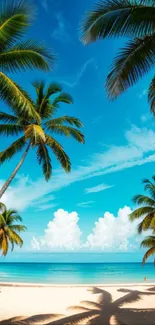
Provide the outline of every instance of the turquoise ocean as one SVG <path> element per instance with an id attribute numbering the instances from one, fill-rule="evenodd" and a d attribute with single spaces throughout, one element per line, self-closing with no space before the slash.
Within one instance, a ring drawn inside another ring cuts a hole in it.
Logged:
<path id="1" fill-rule="evenodd" d="M 32 283 L 55 284 L 94 284 L 135 283 L 140 283 L 144 281 L 144 277 L 146 277 L 148 282 L 155 282 L 155 268 L 153 263 L 148 263 L 143 268 L 141 263 L 0 263 L 0 282 L 17 282 Z"/>

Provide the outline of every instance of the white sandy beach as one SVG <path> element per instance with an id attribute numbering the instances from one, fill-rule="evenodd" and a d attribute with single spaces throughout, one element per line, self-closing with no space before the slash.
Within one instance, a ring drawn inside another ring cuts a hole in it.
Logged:
<path id="1" fill-rule="evenodd" d="M 87 324 L 91 318 L 91 324 L 120 324 L 155 325 L 155 287 L 153 284 L 115 285 L 109 285 L 105 286 L 98 285 L 84 286 L 50 286 L 46 285 L 0 284 L 0 319 L 2 324 L 70 324 L 74 321 L 79 319 L 79 313 L 81 313 L 82 317 L 86 317 L 78 324 Z M 98 305 L 93 305 L 90 302 L 98 302 Z M 73 306 L 79 306 L 75 309 L 70 308 Z M 81 305 L 84 309 L 79 309 Z M 90 301 L 87 303 L 81 301 Z M 115 320 L 119 319 L 120 323 Z M 74 315 L 73 318 L 69 316 Z"/>

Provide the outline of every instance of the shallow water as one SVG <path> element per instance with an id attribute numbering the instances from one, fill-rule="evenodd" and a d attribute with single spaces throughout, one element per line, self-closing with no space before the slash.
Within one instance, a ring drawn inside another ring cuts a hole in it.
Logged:
<path id="1" fill-rule="evenodd" d="M 148 282 L 155 282 L 155 269 L 153 263 L 148 263 L 143 268 L 141 263 L 72 263 L 6 263 L 0 263 L 0 282 L 23 282 L 28 283 L 63 284 L 97 284 L 130 283 L 140 283 L 144 281 L 144 277 L 146 277 Z"/>

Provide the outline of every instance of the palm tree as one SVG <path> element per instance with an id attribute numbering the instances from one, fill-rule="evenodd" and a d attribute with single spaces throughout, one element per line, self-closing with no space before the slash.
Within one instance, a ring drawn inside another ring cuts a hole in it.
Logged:
<path id="1" fill-rule="evenodd" d="M 94 8 L 90 11 L 88 13 L 84 19 L 81 26 L 82 34 L 82 41 L 87 44 L 95 41 L 99 39 L 114 37 L 129 37 L 131 38 L 126 44 L 124 48 L 120 49 L 113 62 L 111 70 L 107 78 L 106 85 L 109 98 L 114 99 L 128 88 L 134 84 L 154 67 L 155 59 L 155 0 L 103 0 L 98 2 Z M 151 110 L 155 112 L 155 76 L 150 84 L 148 97 L 151 105 Z"/>
<path id="2" fill-rule="evenodd" d="M 7 253 L 9 248 L 9 243 L 11 246 L 12 251 L 14 249 L 14 245 L 19 245 L 20 247 L 23 245 L 23 241 L 21 237 L 20 237 L 18 233 L 26 230 L 26 227 L 20 224 L 15 224 L 16 221 L 18 221 L 22 222 L 22 218 L 18 215 L 16 210 L 8 209 L 6 208 L 0 215 L 0 250 L 2 251 L 2 255 L 6 256 Z"/>
<path id="3" fill-rule="evenodd" d="M 28 40 L 23 40 L 23 37 L 27 30 L 30 24 L 31 16 L 30 14 L 32 11 L 31 1 L 27 0 L 16 0 L 18 1 L 10 0 L 1 0 L 0 9 L 0 99 L 4 100 L 7 105 L 11 106 L 15 113 L 23 113 L 28 116 L 33 117 L 36 113 L 33 106 L 32 102 L 30 98 L 23 89 L 12 80 L 6 73 L 12 73 L 29 69 L 35 69 L 33 68 L 41 69 L 47 71 L 50 69 L 50 65 L 55 63 L 55 55 L 46 50 L 42 43 L 32 39 Z"/>
<path id="4" fill-rule="evenodd" d="M 146 237 L 143 241 L 142 240 L 141 247 L 147 248 L 145 247 L 149 248 L 145 254 L 143 258 L 143 264 L 145 264 L 146 260 L 151 256 L 155 254 L 155 236 L 150 236 Z M 155 264 L 155 259 L 154 261 L 154 266 Z"/>
<path id="5" fill-rule="evenodd" d="M 137 195 L 133 197 L 133 202 L 134 204 L 138 204 L 140 207 L 134 210 L 129 216 L 130 221 L 133 221 L 142 217 L 144 217 L 144 219 L 139 223 L 138 228 L 138 233 L 142 233 L 142 231 L 145 231 L 149 229 L 153 230 L 154 233 L 155 231 L 155 176 L 153 176 L 151 181 L 147 179 L 144 179 L 143 182 L 145 185 L 144 189 L 148 191 L 149 192 L 149 196 L 141 195 Z"/>
<path id="6" fill-rule="evenodd" d="M 46 180 L 50 179 L 52 171 L 52 167 L 49 149 L 51 149 L 66 172 L 69 172 L 71 168 L 70 160 L 60 143 L 51 135 L 54 133 L 59 135 L 63 135 L 67 137 L 72 137 L 80 143 L 84 143 L 84 135 L 77 129 L 83 126 L 78 118 L 67 116 L 65 116 L 54 118 L 54 116 L 61 103 L 72 104 L 72 100 L 71 96 L 63 92 L 61 86 L 55 83 L 50 83 L 46 90 L 45 82 L 35 82 L 33 85 L 35 89 L 37 98 L 33 106 L 39 119 L 22 116 L 21 114 L 17 114 L 11 115 L 0 111 L 0 120 L 4 122 L 0 126 L 0 135 L 19 135 L 21 136 L 6 149 L 0 153 L 0 164 L 4 163 L 7 160 L 12 158 L 16 153 L 20 151 L 26 146 L 24 153 L 21 159 L 11 175 L 0 191 L 0 198 L 6 190 L 24 161 L 30 148 L 36 149 L 36 151 L 38 162 L 41 166 Z"/>

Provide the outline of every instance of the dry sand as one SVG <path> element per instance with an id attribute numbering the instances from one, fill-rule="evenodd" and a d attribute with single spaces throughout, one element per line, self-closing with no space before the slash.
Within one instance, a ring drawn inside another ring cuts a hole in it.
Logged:
<path id="1" fill-rule="evenodd" d="M 57 286 L 12 284 L 0 284 L 0 324 L 25 324 L 23 325 L 32 324 L 72 324 L 72 322 L 81 320 L 79 324 L 93 324 L 111 325 L 115 324 L 122 325 L 155 325 L 155 286 L 147 284 L 135 285 L 110 285 L 104 286 L 100 285 L 82 286 Z M 99 304 L 93 304 L 92 302 L 95 302 Z M 74 306 L 78 308 L 70 308 Z"/>

